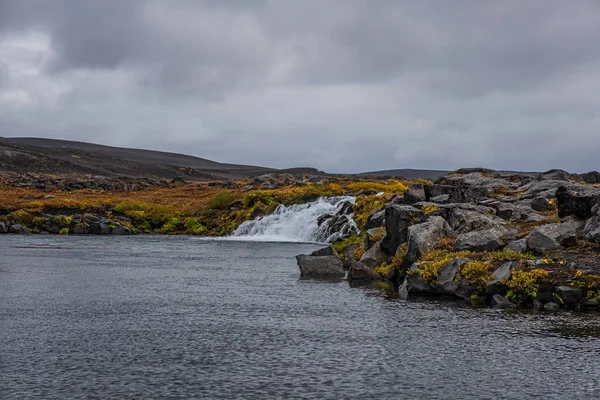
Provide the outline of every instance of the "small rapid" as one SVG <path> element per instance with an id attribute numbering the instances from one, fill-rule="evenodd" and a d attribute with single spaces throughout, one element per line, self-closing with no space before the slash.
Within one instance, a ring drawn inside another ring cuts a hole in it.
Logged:
<path id="1" fill-rule="evenodd" d="M 348 204 L 354 204 L 356 198 L 348 196 L 340 196 L 338 197 L 323 197 L 314 202 L 287 206 L 281 205 L 272 214 L 245 222 L 238 227 L 228 239 L 267 242 L 285 242 L 330 243 L 342 237 L 358 231 L 351 210 L 346 216 L 344 210 Z M 333 222 L 336 215 L 341 215 L 337 222 Z M 331 229 L 337 224 L 339 229 Z"/>

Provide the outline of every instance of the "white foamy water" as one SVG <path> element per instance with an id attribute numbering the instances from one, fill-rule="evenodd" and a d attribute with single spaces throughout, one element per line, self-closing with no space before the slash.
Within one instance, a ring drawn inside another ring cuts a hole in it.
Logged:
<path id="1" fill-rule="evenodd" d="M 282 205 L 272 214 L 241 224 L 228 239 L 235 240 L 270 242 L 303 242 L 326 243 L 334 241 L 339 235 L 327 235 L 325 224 L 318 226 L 318 218 L 323 215 L 334 214 L 340 210 L 344 203 L 349 202 L 354 203 L 356 198 L 347 196 L 320 198 L 314 202 L 303 204 L 287 206 Z M 354 224 L 353 215 L 349 215 L 350 223 Z"/>

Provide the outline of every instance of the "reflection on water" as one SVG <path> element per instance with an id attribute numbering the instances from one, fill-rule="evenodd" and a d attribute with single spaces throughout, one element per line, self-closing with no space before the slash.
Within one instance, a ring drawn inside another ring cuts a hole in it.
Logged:
<path id="1" fill-rule="evenodd" d="M 592 399 L 600 397 L 597 356 L 599 317 L 595 314 L 510 312 L 466 307 L 462 304 L 431 299 L 408 303 L 384 294 L 388 287 L 351 289 L 346 282 L 300 280 L 294 256 L 317 249 L 315 245 L 205 241 L 182 237 L 22 237 L 5 235 L 0 240 L 0 398 L 237 398 L 412 398 L 492 399 L 555 398 Z"/>

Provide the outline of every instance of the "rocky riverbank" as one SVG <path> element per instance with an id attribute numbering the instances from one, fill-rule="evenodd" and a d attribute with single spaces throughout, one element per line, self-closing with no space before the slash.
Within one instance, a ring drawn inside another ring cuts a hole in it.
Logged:
<path id="1" fill-rule="evenodd" d="M 411 186 L 402 195 L 386 197 L 379 208 L 372 211 L 362 227 L 361 235 L 342 241 L 311 255 L 299 256 L 298 263 L 303 277 L 346 277 L 353 286 L 382 281 L 395 288 L 399 297 L 405 299 L 420 296 L 460 299 L 479 305 L 487 305 L 498 308 L 533 308 L 541 310 L 553 310 L 561 308 L 598 310 L 600 297 L 600 189 L 597 185 L 599 174 L 594 172 L 575 176 L 559 169 L 540 174 L 478 170 L 460 170 L 429 184 Z"/>

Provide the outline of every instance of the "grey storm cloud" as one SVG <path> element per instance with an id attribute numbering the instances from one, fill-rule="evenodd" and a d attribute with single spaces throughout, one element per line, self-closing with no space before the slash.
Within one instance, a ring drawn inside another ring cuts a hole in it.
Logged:
<path id="1" fill-rule="evenodd" d="M 279 167 L 314 166 L 334 173 L 399 168 L 451 169 L 467 166 L 482 166 L 500 169 L 542 170 L 562 168 L 577 172 L 600 168 L 596 162 L 600 141 L 600 6 L 596 0 L 531 0 L 527 1 L 429 0 L 308 0 L 168 1 L 0 0 L 0 136 L 41 136 L 180 152 L 222 161 Z"/>

